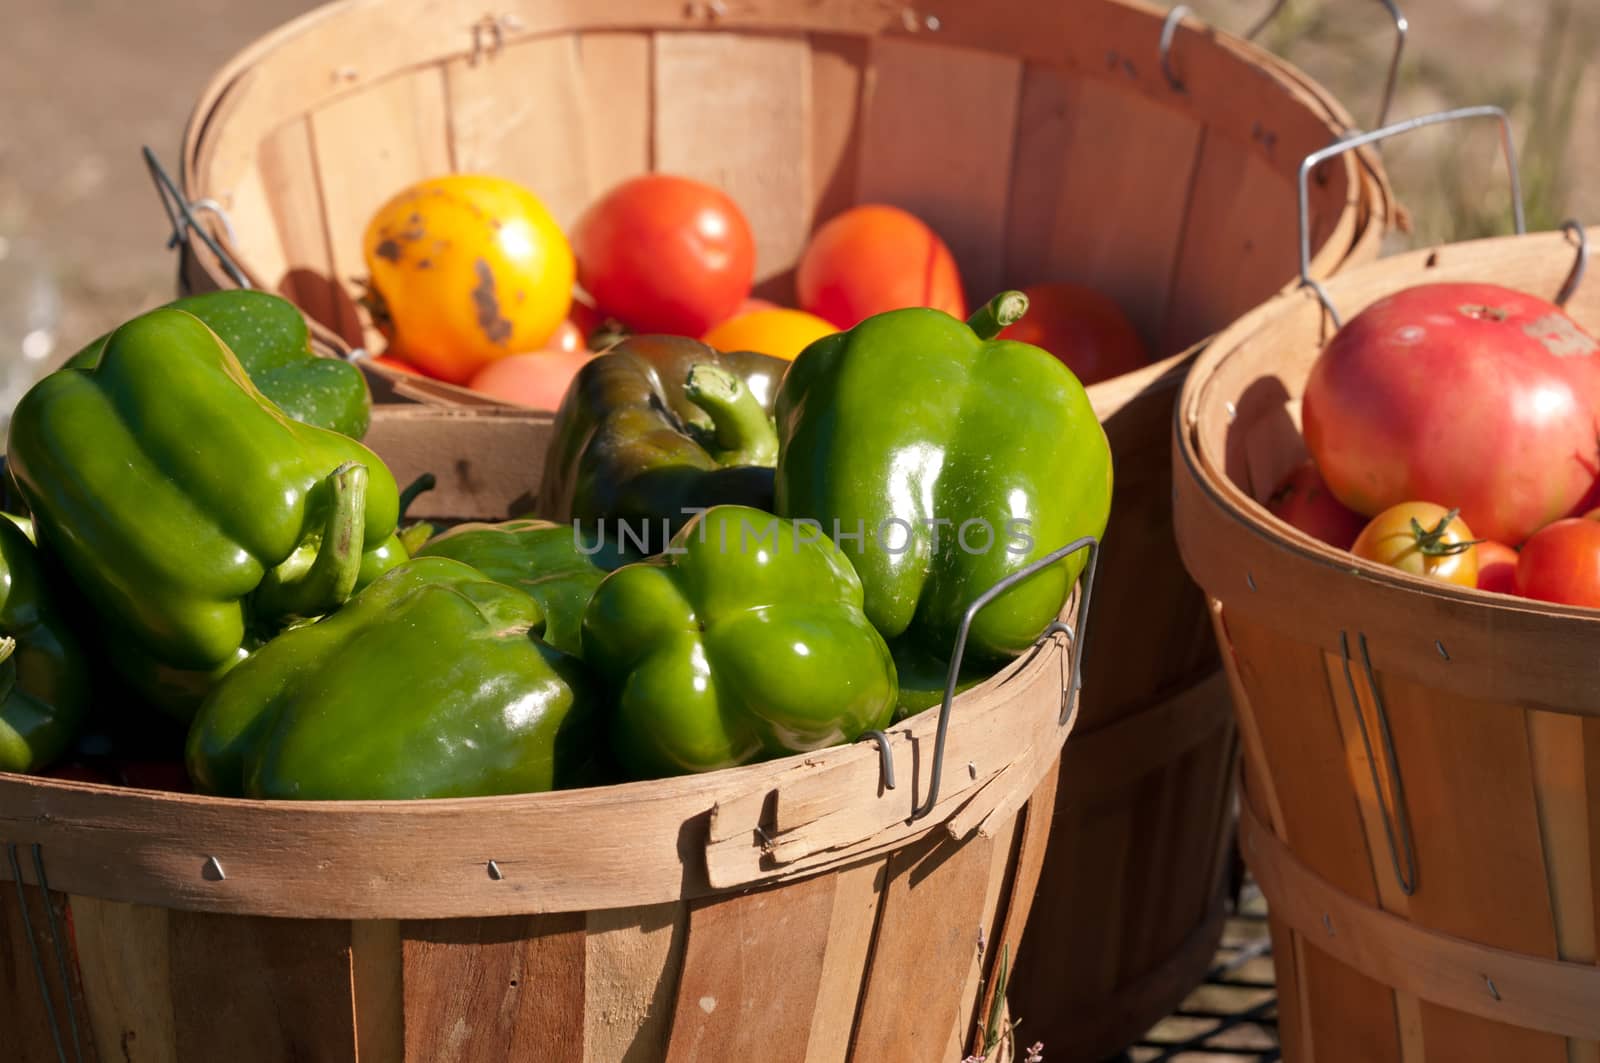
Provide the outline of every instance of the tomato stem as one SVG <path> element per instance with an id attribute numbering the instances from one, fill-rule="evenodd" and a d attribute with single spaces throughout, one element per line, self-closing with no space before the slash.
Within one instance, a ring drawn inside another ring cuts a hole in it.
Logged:
<path id="1" fill-rule="evenodd" d="M 1411 518 L 1410 524 L 1418 551 L 1426 556 L 1433 557 L 1451 556 L 1463 553 L 1486 540 L 1478 539 L 1453 542 L 1445 542 L 1443 538 L 1449 525 L 1459 516 L 1459 508 L 1450 509 L 1431 529 L 1425 529 L 1415 517 Z"/>

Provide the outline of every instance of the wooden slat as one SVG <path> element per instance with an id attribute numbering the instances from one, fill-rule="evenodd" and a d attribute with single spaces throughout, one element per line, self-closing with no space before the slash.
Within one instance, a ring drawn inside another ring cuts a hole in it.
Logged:
<path id="1" fill-rule="evenodd" d="M 70 902 L 76 949 L 83 980 L 88 1013 L 86 1026 L 97 1045 L 120 1050 L 122 1063 L 178 1063 L 169 941 L 169 911 L 160 908 L 115 903 L 75 895 Z"/>
<path id="2" fill-rule="evenodd" d="M 359 1060 L 399 1061 L 404 1057 L 404 1005 L 400 924 L 393 920 L 359 920 L 351 924 L 352 989 Z"/>
<path id="3" fill-rule="evenodd" d="M 681 902 L 641 907 L 592 911 L 586 914 L 586 1010 L 583 1034 L 583 1059 L 588 1063 L 653 1063 L 665 1055 L 684 948 L 687 908 Z"/>
<path id="4" fill-rule="evenodd" d="M 703 180 L 725 190 L 742 209 L 752 229 L 756 246 L 756 282 L 761 283 L 791 270 L 809 234 L 811 197 L 810 52 L 804 37 L 686 32 L 660 35 L 656 41 L 654 76 L 654 160 L 658 170 Z"/>
<path id="5" fill-rule="evenodd" d="M 1071 77 L 1060 68 L 1032 63 L 1024 70 L 1007 229 L 1005 284 L 1022 285 L 1050 280 L 1073 281 L 1095 287 L 1118 302 L 1159 357 L 1182 348 L 1164 341 L 1161 328 L 1168 303 L 1202 130 L 1195 117 L 1098 78 Z"/>
<path id="6" fill-rule="evenodd" d="M 972 957 L 977 948 L 994 842 L 978 834 L 965 843 L 918 844 L 899 851 L 892 857 L 864 995 L 853 1041 L 852 1060 L 896 1059 L 912 1063 L 943 1061 L 949 1032 L 956 1022 Z"/>
<path id="7" fill-rule="evenodd" d="M 818 225 L 857 202 L 856 185 L 862 134 L 862 88 L 869 55 L 869 41 L 864 37 L 820 34 L 811 36 L 811 97 L 810 110 L 812 147 L 811 188 L 813 226 Z"/>
<path id="8" fill-rule="evenodd" d="M 882 38 L 874 40 L 864 108 L 858 192 L 861 202 L 886 202 L 911 211 L 934 229 L 949 246 L 956 258 L 971 305 L 980 305 L 998 290 L 1004 276 L 1006 216 L 1022 63 L 1010 56 L 951 48 L 942 45 Z M 929 100 L 940 100 L 939 107 L 929 108 Z"/>
<path id="9" fill-rule="evenodd" d="M 336 100 L 313 112 L 310 119 L 334 280 L 347 292 L 354 291 L 352 279 L 368 275 L 361 246 L 365 228 L 372 215 L 388 200 L 415 181 L 452 172 L 444 75 L 438 67 L 423 67 Z M 337 329 L 349 342 L 363 341 L 372 349 L 382 349 L 383 341 L 370 327 L 354 336 L 347 320 Z"/>
<path id="10" fill-rule="evenodd" d="M 650 34 L 625 32 L 587 32 L 578 36 L 583 80 L 582 100 L 585 116 L 584 147 L 592 196 L 598 197 L 622 181 L 652 169 L 652 79 L 653 43 Z"/>
<path id="11" fill-rule="evenodd" d="M 585 969 L 583 913 L 406 922 L 401 927 L 406 1063 L 473 1063 L 481 1059 L 533 1063 L 578 1050 L 575 1043 L 584 1027 Z"/>
<path id="12" fill-rule="evenodd" d="M 1301 984 L 1301 971 L 1303 967 L 1299 954 L 1305 947 L 1296 933 L 1279 921 L 1271 918 L 1269 913 L 1268 924 L 1273 953 L 1274 978 L 1278 1002 L 1277 1010 L 1279 1039 L 1285 1058 L 1302 1063 L 1314 1063 L 1309 1036 L 1305 1033 L 1309 1020 L 1309 1008 Z"/>
<path id="13" fill-rule="evenodd" d="M 1211 129 L 1201 145 L 1171 289 L 1173 296 L 1163 327 L 1161 349 L 1178 350 L 1221 328 L 1246 310 L 1267 299 L 1296 277 L 1298 270 L 1298 215 L 1295 190 L 1288 177 L 1249 148 Z"/>
<path id="14" fill-rule="evenodd" d="M 451 156 L 456 172 L 493 174 L 519 182 L 531 190 L 565 231 L 571 226 L 593 193 L 588 177 L 586 144 L 589 133 L 583 101 L 584 82 L 580 68 L 577 38 L 565 35 L 519 42 L 477 57 L 454 58 L 445 65 Z"/>
<path id="15" fill-rule="evenodd" d="M 1596 962 L 1595 886 L 1592 863 L 1588 768 L 1585 761 L 1584 735 L 1585 721 L 1581 718 L 1531 710 L 1526 713 L 1542 847 L 1549 876 L 1550 899 L 1559 957 L 1578 962 Z"/>
<path id="16" fill-rule="evenodd" d="M 93 1059 L 93 1047 L 87 1040 L 89 1031 L 85 1004 L 73 970 L 68 972 L 69 985 L 63 982 L 47 920 L 46 904 L 53 906 L 58 934 L 67 935 L 65 896 L 54 892 L 42 896 L 37 887 L 25 886 L 20 893 L 10 882 L 0 885 L 0 1032 L 0 1043 L 6 1046 L 6 1058 L 47 1061 L 57 1059 L 56 1039 L 71 1054 L 73 1042 L 68 1012 L 68 996 L 71 992 L 78 1022 L 80 1043 Z M 41 986 L 35 955 L 45 978 Z M 19 846 L 25 866 L 29 851 Z M 0 864 L 5 861 L 5 847 L 0 845 Z M 54 1008 L 54 1028 L 51 1022 L 50 1008 Z"/>
<path id="17" fill-rule="evenodd" d="M 784 887 L 705 901 L 692 906 L 667 1063 L 690 1063 L 697 1060 L 759 1058 L 777 1063 L 805 1060 L 809 1035 L 819 1001 L 835 896 L 835 875 L 825 874 Z"/>
<path id="18" fill-rule="evenodd" d="M 1378 679 L 1388 713 L 1414 831 L 1418 880 L 1407 906 L 1411 918 L 1419 924 L 1472 941 L 1535 956 L 1558 958 L 1557 940 L 1543 850 L 1526 720 L 1517 706 L 1442 699 L 1436 691 L 1381 673 Z M 1488 1059 L 1514 1059 L 1531 1063 L 1567 1063 L 1564 1038 L 1480 1019 L 1425 1002 L 1422 1007 L 1424 1036 L 1429 1052 L 1448 1060 L 1469 1049 Z M 1385 860 L 1379 858 L 1378 874 L 1392 874 Z"/>
<path id="19" fill-rule="evenodd" d="M 224 1059 L 241 1063 L 279 1063 L 290 1059 L 310 1063 L 354 1063 L 356 1052 L 350 954 L 350 923 L 328 920 L 299 920 L 173 912 L 170 916 L 170 966 L 178 1059 Z"/>
<path id="20" fill-rule="evenodd" d="M 1378 900 L 1360 809 L 1350 792 L 1343 744 L 1331 690 L 1325 680 L 1318 686 L 1310 680 L 1323 675 L 1321 650 L 1282 638 L 1279 632 L 1230 613 L 1226 628 L 1267 764 L 1294 766 L 1294 770 L 1274 772 L 1273 783 L 1283 818 L 1281 831 L 1300 859 L 1349 894 L 1371 905 Z M 1310 1008 L 1313 1055 L 1330 1060 L 1361 1059 L 1379 1063 L 1399 1063 L 1400 1053 L 1391 991 L 1311 947 L 1302 955 L 1301 993 Z"/>
<path id="21" fill-rule="evenodd" d="M 835 893 L 819 992 L 806 1049 L 806 1059 L 812 1063 L 845 1063 L 861 993 L 888 866 L 888 858 L 878 858 L 835 873 Z"/>
<path id="22" fill-rule="evenodd" d="M 1018 865 L 1019 841 L 1025 824 L 1026 809 L 1019 809 L 994 832 L 987 888 L 979 922 L 986 946 L 981 956 L 975 949 L 950 1037 L 951 1044 L 959 1050 L 948 1058 L 961 1059 L 965 1048 L 972 1044 L 975 1032 L 974 1015 L 980 1024 L 987 1015 L 987 1010 L 978 1012 L 979 1002 L 991 997 L 987 976 L 998 971 L 998 957 L 1008 944 L 1002 940 L 1004 907 L 1010 900 L 1011 885 Z M 1008 955 L 1008 965 L 1014 962 L 1014 956 Z"/>

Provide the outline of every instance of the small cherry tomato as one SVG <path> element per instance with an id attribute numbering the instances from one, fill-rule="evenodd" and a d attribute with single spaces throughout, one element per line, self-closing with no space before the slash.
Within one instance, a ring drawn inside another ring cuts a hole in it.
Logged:
<path id="1" fill-rule="evenodd" d="M 514 355 L 490 363 L 474 377 L 469 386 L 473 390 L 513 404 L 552 412 L 558 409 L 572 379 L 593 354 L 589 350 L 540 352 Z"/>
<path id="2" fill-rule="evenodd" d="M 1537 531 L 1522 547 L 1516 569 L 1516 591 L 1525 597 L 1563 604 L 1600 608 L 1600 521 L 1585 517 L 1558 520 Z"/>
<path id="3" fill-rule="evenodd" d="M 1022 289 L 1030 302 L 1023 318 L 1002 331 L 999 338 L 1029 343 L 1049 352 L 1066 365 L 1087 386 L 1142 368 L 1152 360 L 1142 339 L 1118 304 L 1103 293 L 1079 284 L 1062 282 L 1036 285 Z"/>
<path id="4" fill-rule="evenodd" d="M 830 322 L 799 310 L 775 308 L 752 311 L 735 317 L 715 327 L 704 336 L 702 342 L 721 351 L 755 351 L 792 361 L 804 349 L 816 340 L 838 331 Z"/>
<path id="5" fill-rule="evenodd" d="M 1275 516 L 1309 535 L 1338 549 L 1349 550 L 1367 523 L 1366 519 L 1343 505 L 1329 491 L 1313 461 L 1307 459 L 1289 474 L 1268 500 L 1267 507 Z"/>
<path id="6" fill-rule="evenodd" d="M 1475 546 L 1478 562 L 1478 589 L 1503 594 L 1516 594 L 1515 578 L 1519 562 L 1518 552 L 1507 545 L 1486 539 Z"/>
<path id="7" fill-rule="evenodd" d="M 585 334 L 573 320 L 569 319 L 560 324 L 541 349 L 542 351 L 570 353 L 587 350 Z"/>
<path id="8" fill-rule="evenodd" d="M 800 308 L 847 330 L 871 315 L 907 307 L 933 307 L 963 319 L 968 314 L 961 279 L 951 251 L 931 228 L 907 211 L 892 206 L 872 204 L 855 207 L 832 218 L 813 234 L 796 269 L 796 289 Z"/>
<path id="9" fill-rule="evenodd" d="M 1389 508 L 1379 514 L 1361 531 L 1350 551 L 1357 556 L 1417 575 L 1422 575 L 1468 587 L 1477 587 L 1478 564 L 1472 532 L 1459 517 L 1458 511 L 1427 502 L 1406 502 Z"/>
<path id="10" fill-rule="evenodd" d="M 463 384 L 491 360 L 517 352 L 539 349 L 567 316 L 574 276 L 573 256 L 564 234 L 541 202 L 527 189 L 507 179 L 484 175 L 451 175 L 417 182 L 389 200 L 368 222 L 363 247 L 376 304 L 375 321 L 391 340 L 390 351 L 437 378 Z"/>
<path id="11" fill-rule="evenodd" d="M 427 376 L 422 371 L 408 362 L 396 356 L 389 355 L 371 357 L 365 360 L 373 364 L 382 366 L 403 374 L 417 376 Z"/>
<path id="12" fill-rule="evenodd" d="M 626 181 L 592 204 L 573 227 L 573 239 L 579 282 L 598 308 L 638 333 L 665 333 L 695 337 L 731 315 L 749 294 L 755 267 L 755 243 L 747 221 L 735 202 L 720 189 L 688 178 L 664 174 L 649 174 Z"/>

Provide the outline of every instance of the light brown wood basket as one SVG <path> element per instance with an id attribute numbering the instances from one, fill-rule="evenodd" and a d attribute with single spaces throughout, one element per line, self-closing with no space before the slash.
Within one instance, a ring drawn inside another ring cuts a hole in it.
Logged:
<path id="1" fill-rule="evenodd" d="M 938 801 L 923 819 L 911 813 L 929 798 L 938 708 L 889 729 L 890 777 L 874 741 L 701 776 L 539 795 L 409 802 L 253 802 L 0 775 L 0 1057 L 31 1063 L 64 1059 L 212 1061 L 440 1061 L 958 1060 L 989 1010 L 1002 956 L 1015 956 L 1048 837 L 1059 753 L 1076 713 L 1065 711 L 1070 649 L 1059 633 L 953 704 Z M 548 418 L 405 406 L 380 408 L 368 440 L 403 482 L 431 470 L 441 483 L 413 507 L 419 517 L 500 518 L 524 510 L 550 433 Z"/>
<path id="2" fill-rule="evenodd" d="M 1359 561 L 1274 520 L 1261 504 L 1282 475 L 1305 455 L 1297 412 L 1307 375 L 1332 326 L 1313 292 L 1302 291 L 1273 299 L 1222 333 L 1196 363 L 1179 403 L 1174 451 L 1177 529 L 1185 563 L 1211 597 L 1243 741 L 1245 788 L 1241 846 L 1268 899 L 1280 996 L 1279 1019 L 1286 1061 L 1358 1060 L 1374 1063 L 1563 1063 L 1600 1059 L 1600 968 L 1596 968 L 1600 870 L 1600 613 L 1456 588 Z M 1325 284 L 1343 318 L 1401 288 L 1433 281 L 1489 280 L 1555 300 L 1573 272 L 1576 243 L 1570 233 L 1553 233 L 1437 247 L 1355 269 Z M 1590 331 L 1600 330 L 1600 284 L 1590 278 L 1565 306 Z"/>
<path id="3" fill-rule="evenodd" d="M 1118 482 L 1102 597 L 1084 701 L 1081 751 L 1068 753 L 1041 895 L 1010 991 L 1031 1037 L 1045 1040 L 1053 1060 L 1095 1062 L 1138 1037 L 1202 977 L 1221 930 L 1221 885 L 1232 834 L 1234 739 L 1203 599 L 1179 566 L 1171 533 L 1168 418 L 1193 346 L 1296 275 L 1294 176 L 1302 158 L 1350 127 L 1345 111 L 1306 76 L 1259 49 L 1190 19 L 1179 22 L 1163 57 L 1164 10 L 1119 0 L 890 3 L 878 0 L 684 2 L 680 0 L 507 0 L 487 8 L 460 0 L 334 3 L 260 40 L 221 71 L 202 96 L 186 137 L 182 179 L 190 199 L 213 198 L 228 211 L 237 240 L 212 229 L 259 285 L 286 292 L 322 323 L 333 347 L 382 349 L 354 302 L 366 216 L 404 183 L 444 170 L 497 170 L 530 184 L 564 224 L 613 183 L 649 168 L 684 173 L 722 184 L 744 206 L 758 238 L 758 291 L 784 299 L 795 260 L 814 226 L 858 201 L 892 201 L 922 214 L 951 244 L 975 300 L 1006 286 L 1055 279 L 1088 282 L 1118 299 L 1163 361 L 1091 390 L 1112 439 Z M 1374 257 L 1395 207 L 1375 156 L 1345 155 L 1319 169 L 1311 189 L 1314 276 Z M 465 389 L 391 378 L 369 366 L 385 390 L 435 403 L 482 403 Z M 204 246 L 190 243 L 185 274 L 195 287 L 227 286 L 228 278 Z"/>

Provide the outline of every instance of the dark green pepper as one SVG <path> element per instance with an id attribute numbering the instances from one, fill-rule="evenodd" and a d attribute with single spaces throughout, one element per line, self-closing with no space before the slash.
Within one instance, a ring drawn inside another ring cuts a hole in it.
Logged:
<path id="1" fill-rule="evenodd" d="M 270 293 L 252 290 L 227 290 L 186 297 L 167 304 L 167 308 L 187 311 L 202 320 L 230 348 L 260 392 L 279 406 L 291 419 L 361 439 L 370 425 L 371 396 L 364 375 L 354 363 L 313 355 L 306 319 L 291 302 Z M 95 340 L 67 362 L 65 368 L 92 368 L 98 361 L 109 334 Z"/>
<path id="2" fill-rule="evenodd" d="M 1112 474 L 1109 444 L 1081 384 L 1066 366 L 1040 347 L 992 338 L 1027 308 L 1021 293 L 1004 293 L 964 323 L 940 311 L 915 307 L 876 315 L 845 332 L 818 339 L 801 353 L 780 385 L 775 412 L 782 446 L 776 474 L 776 508 L 783 517 L 815 519 L 848 554 L 865 586 L 865 612 L 890 641 L 906 636 L 947 659 L 966 608 L 995 583 L 1082 536 L 1102 536 L 1109 514 Z M 1081 550 L 1004 593 L 976 616 L 966 652 L 977 660 L 1009 658 L 1026 650 L 1058 615 L 1088 555 Z"/>
<path id="3" fill-rule="evenodd" d="M 570 385 L 557 414 L 540 488 L 538 516 L 552 521 L 573 522 L 598 539 L 646 553 L 657 552 L 694 511 L 719 504 L 743 504 L 770 509 L 776 440 L 769 416 L 773 385 L 788 363 L 748 351 L 728 356 L 687 337 L 640 335 L 585 363 Z"/>
<path id="4" fill-rule="evenodd" d="M 224 677 L 197 714 L 188 739 L 187 762 L 196 787 L 211 793 L 262 798 L 337 799 L 411 799 L 536 792 L 588 781 L 597 745 L 593 694 L 579 662 L 541 642 L 542 612 L 533 598 L 447 558 L 419 558 L 393 569 L 328 618 L 281 634 Z"/>
<path id="5" fill-rule="evenodd" d="M 0 771 L 35 772 L 47 767 L 70 748 L 86 722 L 91 698 L 89 662 L 73 632 L 67 626 L 50 588 L 37 548 L 12 520 L 0 520 Z"/>
<path id="6" fill-rule="evenodd" d="M 714 770 L 765 758 L 814 750 L 852 740 L 889 722 L 896 706 L 896 674 L 888 647 L 863 615 L 861 582 L 841 552 L 831 543 L 771 514 L 740 506 L 718 506 L 695 516 L 654 559 L 622 567 L 605 578 L 592 598 L 583 619 L 584 659 L 612 685 L 609 736 L 618 762 L 637 779 Z"/>
<path id="7" fill-rule="evenodd" d="M 96 612 L 115 621 L 143 652 L 169 668 L 210 673 L 235 658 L 249 634 L 336 609 L 353 591 L 367 551 L 393 550 L 398 501 L 393 477 L 376 455 L 347 436 L 292 421 L 259 394 L 225 345 L 200 320 L 184 311 L 161 309 L 135 319 L 113 332 L 95 369 L 56 371 L 33 387 L 18 404 L 9 428 L 9 465 L 34 519 L 41 548 L 54 555 Z"/>
<path id="8" fill-rule="evenodd" d="M 557 649 L 575 655 L 581 655 L 581 621 L 588 602 L 605 576 L 626 560 L 615 549 L 579 541 L 573 526 L 526 518 L 493 524 L 473 523 L 458 525 L 427 542 L 415 555 L 446 557 L 471 565 L 491 579 L 522 589 L 539 603 L 546 617 L 545 641 Z"/>

